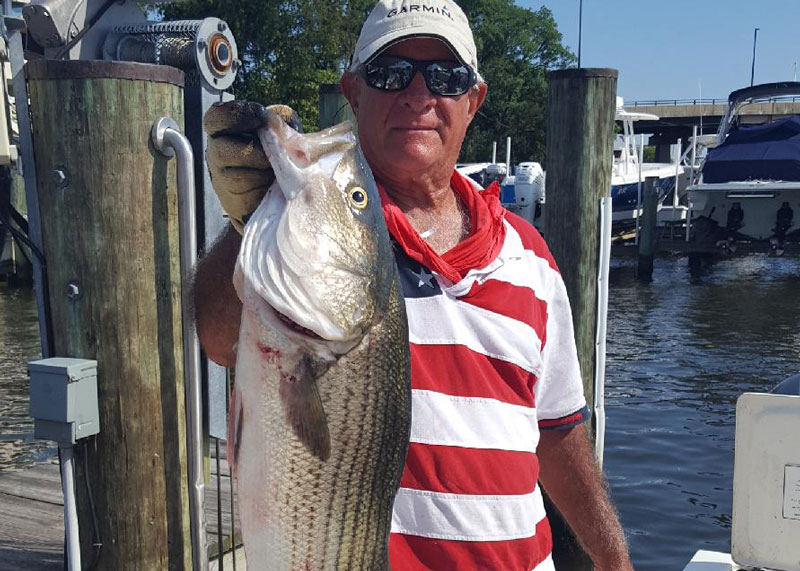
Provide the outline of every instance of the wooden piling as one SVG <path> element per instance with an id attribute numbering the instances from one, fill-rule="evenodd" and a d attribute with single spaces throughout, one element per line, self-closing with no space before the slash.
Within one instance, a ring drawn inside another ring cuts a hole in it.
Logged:
<path id="1" fill-rule="evenodd" d="M 654 255 L 657 248 L 657 237 L 656 233 L 658 201 L 658 189 L 656 185 L 659 177 L 646 177 L 643 183 L 642 190 L 642 213 L 639 221 L 640 225 L 638 251 L 637 276 L 639 280 L 646 282 L 652 281 Z"/>
<path id="2" fill-rule="evenodd" d="M 349 120 L 353 125 L 354 132 L 357 133 L 357 124 L 352 110 L 347 100 L 342 93 L 340 84 L 321 84 L 319 88 L 319 127 L 321 129 Z"/>
<path id="3" fill-rule="evenodd" d="M 563 277 L 571 304 L 576 341 L 586 400 L 591 406 L 594 396 L 595 352 L 600 214 L 600 200 L 610 195 L 616 90 L 618 71 L 611 69 L 586 69 L 555 70 L 549 74 L 547 138 L 546 144 L 547 200 L 545 211 L 546 239 Z M 549 501 L 547 505 L 553 534 L 555 568 L 576 571 L 592 569 L 591 561 L 578 544 L 576 538 Z"/>
<path id="4" fill-rule="evenodd" d="M 46 260 L 55 355 L 97 359 L 100 433 L 79 446 L 76 479 L 83 563 L 92 562 L 92 512 L 83 479 L 88 475 L 102 544 L 97 569 L 179 570 L 192 568 L 188 501 L 177 199 L 175 161 L 167 161 L 150 144 L 150 128 L 159 117 L 168 116 L 183 124 L 182 72 L 165 66 L 99 61 L 34 61 L 27 64 L 43 247 Z"/>

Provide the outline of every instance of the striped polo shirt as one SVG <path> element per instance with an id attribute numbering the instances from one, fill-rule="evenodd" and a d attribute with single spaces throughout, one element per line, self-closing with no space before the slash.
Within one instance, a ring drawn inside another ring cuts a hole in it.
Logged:
<path id="1" fill-rule="evenodd" d="M 395 498 L 389 556 L 393 571 L 422 570 L 495 570 L 544 571 L 554 569 L 551 557 L 552 540 L 538 483 L 539 466 L 536 453 L 540 430 L 571 426 L 584 421 L 588 415 L 577 359 L 570 308 L 562 278 L 541 236 L 531 225 L 500 207 L 497 187 L 478 192 L 456 172 L 450 182 L 469 208 L 474 229 L 468 238 L 440 258 L 427 246 L 383 191 L 384 211 L 393 241 L 407 308 L 411 349 L 412 409 L 411 441 L 400 490 Z"/>

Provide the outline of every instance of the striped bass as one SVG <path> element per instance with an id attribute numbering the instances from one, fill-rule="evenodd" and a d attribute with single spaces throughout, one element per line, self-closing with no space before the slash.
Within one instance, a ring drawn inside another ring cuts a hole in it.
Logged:
<path id="1" fill-rule="evenodd" d="M 276 181 L 246 225 L 233 279 L 243 307 L 228 433 L 228 457 L 236 483 L 244 545 L 249 569 L 269 571 L 388 570 L 388 546 L 393 502 L 400 482 L 410 435 L 411 396 L 408 333 L 404 302 L 376 185 L 348 122 L 306 136 L 294 130 L 270 110 L 266 127 L 259 130 L 259 138 L 275 173 Z"/>

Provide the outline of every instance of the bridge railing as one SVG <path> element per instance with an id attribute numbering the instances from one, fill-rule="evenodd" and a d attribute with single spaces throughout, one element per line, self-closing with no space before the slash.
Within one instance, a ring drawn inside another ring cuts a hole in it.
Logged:
<path id="1" fill-rule="evenodd" d="M 672 99 L 650 100 L 640 100 L 629 102 L 625 102 L 624 107 L 638 107 L 666 106 L 720 104 L 728 104 L 727 98 L 723 99 L 717 98 L 697 98 L 695 99 Z M 800 97 L 796 96 L 791 96 L 787 97 L 777 97 L 760 100 L 757 102 L 796 102 L 800 101 Z"/>

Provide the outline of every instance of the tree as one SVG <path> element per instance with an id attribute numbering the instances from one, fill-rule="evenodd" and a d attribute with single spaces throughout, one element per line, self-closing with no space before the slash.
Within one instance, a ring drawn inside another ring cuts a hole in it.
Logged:
<path id="1" fill-rule="evenodd" d="M 292 105 L 298 112 L 306 128 L 312 130 L 318 127 L 318 86 L 323 83 L 336 83 L 347 66 L 362 24 L 374 4 L 373 0 L 188 0 L 177 4 L 161 5 L 157 8 L 166 19 L 196 19 L 215 15 L 228 23 L 236 39 L 243 64 L 233 88 L 236 98 Z M 544 160 L 545 120 L 547 92 L 546 72 L 573 64 L 575 57 L 561 44 L 562 39 L 550 10 L 544 7 L 534 11 L 517 6 L 510 0 L 461 0 L 460 4 L 471 21 L 478 50 L 480 74 L 489 85 L 489 94 L 483 107 L 469 129 L 461 156 L 461 161 L 486 161 L 493 141 L 504 142 L 507 135 L 512 137 L 514 162 L 525 160 Z"/>
<path id="2" fill-rule="evenodd" d="M 232 89 L 237 98 L 269 103 L 285 103 L 295 108 L 307 130 L 314 130 L 318 125 L 318 89 L 320 84 L 338 82 L 352 52 L 361 26 L 373 5 L 375 0 L 190 0 L 180 3 L 157 6 L 164 19 L 199 19 L 212 16 L 220 18 L 227 22 L 236 39 L 242 64 Z"/>
<path id="3" fill-rule="evenodd" d="M 479 57 L 478 67 L 489 88 L 485 103 L 468 130 L 461 161 L 489 161 L 493 141 L 502 148 L 508 135 L 512 138 L 512 155 L 515 163 L 528 160 L 544 161 L 547 93 L 546 75 L 549 70 L 564 68 L 574 63 L 575 56 L 562 45 L 562 35 L 558 30 L 551 11 L 545 7 L 534 11 L 514 5 L 512 0 L 462 0 L 460 3 L 472 25 Z"/>

